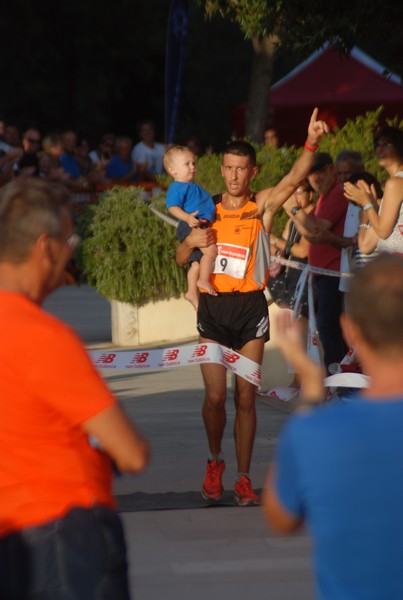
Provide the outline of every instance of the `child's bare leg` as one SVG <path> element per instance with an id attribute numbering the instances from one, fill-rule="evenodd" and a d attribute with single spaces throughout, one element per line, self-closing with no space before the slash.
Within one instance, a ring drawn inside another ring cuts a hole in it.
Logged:
<path id="1" fill-rule="evenodd" d="M 197 282 L 197 287 L 204 290 L 208 293 L 212 295 L 218 295 L 210 282 L 210 276 L 213 270 L 216 257 L 217 253 L 217 249 L 215 243 L 205 248 L 200 248 L 203 254 L 203 255 L 200 261 L 200 273 L 199 278 Z"/>
<path id="2" fill-rule="evenodd" d="M 193 261 L 190 266 L 187 275 L 188 290 L 185 294 L 185 299 L 189 301 L 197 311 L 198 305 L 198 292 L 197 283 L 199 276 L 200 270 L 200 266 L 197 261 Z"/>

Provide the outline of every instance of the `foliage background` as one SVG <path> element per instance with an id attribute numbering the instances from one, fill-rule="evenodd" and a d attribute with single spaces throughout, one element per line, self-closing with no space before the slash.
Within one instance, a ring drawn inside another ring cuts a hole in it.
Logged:
<path id="1" fill-rule="evenodd" d="M 90 206 L 79 220 L 79 232 L 84 241 L 76 258 L 81 270 L 88 280 L 100 293 L 108 298 L 141 305 L 147 302 L 178 296 L 186 290 L 185 270 L 178 267 L 175 261 L 175 251 L 178 244 L 174 227 L 153 214 L 148 208 L 143 189 L 136 187 L 121 187 L 117 186 L 101 194 L 99 205 Z M 373 153 L 373 136 L 379 125 L 382 112 L 381 106 L 377 111 L 369 112 L 350 121 L 332 135 L 324 136 L 319 151 L 329 152 L 334 160 L 340 151 L 347 149 L 358 151 L 363 155 L 366 170 L 377 176 L 382 185 L 386 181 L 387 172 L 379 167 Z M 250 185 L 253 192 L 276 185 L 289 170 L 302 149 L 293 147 L 284 147 L 274 150 L 264 145 L 255 144 L 259 173 Z M 212 195 L 225 190 L 220 170 L 221 154 L 203 155 L 198 161 L 195 180 Z M 273 231 L 278 236 L 283 229 L 287 216 L 281 208 L 276 215 Z M 152 206 L 169 215 L 165 208 L 165 193 L 152 197 Z M 171 177 L 161 176 L 158 181 L 166 188 L 171 181 Z M 403 128 L 403 123 L 394 118 L 389 124 Z"/>
<path id="2" fill-rule="evenodd" d="M 102 295 L 114 300 L 141 305 L 149 301 L 179 296 L 185 289 L 185 272 L 175 263 L 175 252 L 177 241 L 174 228 L 153 214 L 144 201 L 144 193 L 142 188 L 117 186 L 102 194 L 98 205 L 90 207 L 89 211 L 80 219 L 79 230 L 84 239 L 78 261 L 89 283 L 95 287 Z M 161 208 L 165 205 L 164 196 L 154 197 L 152 205 Z"/>

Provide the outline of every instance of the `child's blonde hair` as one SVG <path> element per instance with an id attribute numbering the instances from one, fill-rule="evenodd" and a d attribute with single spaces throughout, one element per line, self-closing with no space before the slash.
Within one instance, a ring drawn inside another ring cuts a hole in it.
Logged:
<path id="1" fill-rule="evenodd" d="M 186 146 L 170 144 L 166 149 L 163 157 L 163 161 L 164 167 L 167 172 L 172 165 L 174 158 L 174 156 L 180 152 L 185 152 L 185 151 L 189 152 L 193 154 L 192 150 L 191 150 Z"/>

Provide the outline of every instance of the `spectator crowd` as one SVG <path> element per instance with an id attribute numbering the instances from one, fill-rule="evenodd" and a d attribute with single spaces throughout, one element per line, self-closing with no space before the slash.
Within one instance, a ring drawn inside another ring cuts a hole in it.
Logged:
<path id="1" fill-rule="evenodd" d="M 394 127 L 386 127 L 376 133 L 374 140 L 374 152 L 380 166 L 386 169 L 390 177 L 384 190 L 374 176 L 366 171 L 362 154 L 348 147 L 337 155 L 334 162 L 329 153 L 316 152 L 314 162 L 307 176 L 284 206 L 289 218 L 283 233 L 277 237 L 265 227 L 270 236 L 271 254 L 308 264 L 313 268 L 349 273 L 381 251 L 403 252 L 401 191 L 403 171 L 403 131 Z M 164 172 L 165 145 L 156 141 L 155 124 L 150 120 L 142 120 L 137 127 L 138 141 L 134 144 L 130 136 L 104 132 L 100 137 L 97 147 L 92 149 L 88 140 L 80 137 L 75 130 L 44 134 L 34 125 L 22 130 L 15 122 L 8 122 L 0 117 L 0 187 L 17 178 L 32 177 L 65 184 L 71 192 L 85 193 L 111 185 L 141 182 L 155 182 L 157 176 Z M 325 367 L 340 362 L 347 350 L 341 332 L 339 319 L 349 287 L 348 277 L 337 278 L 316 273 L 315 282 L 317 327 L 324 354 Z M 268 285 L 272 298 L 281 306 L 293 308 L 296 299 L 299 270 L 281 267 L 272 262 Z M 279 147 L 279 136 L 274 128 L 266 128 L 264 134 L 264 143 L 275 149 Z M 189 138 L 187 146 L 195 158 L 203 152 L 198 138 Z M 308 317 L 307 295 L 303 293 L 300 303 L 301 316 Z M 298 385 L 291 384 L 297 394 Z"/>
<path id="2" fill-rule="evenodd" d="M 328 126 L 313 109 L 303 150 L 287 174 L 273 187 L 253 193 L 249 185 L 258 172 L 255 148 L 243 139 L 230 142 L 223 153 L 221 169 L 226 191 L 215 196 L 207 214 L 201 213 L 201 195 L 193 181 L 196 170 L 195 150 L 177 146 L 167 150 L 155 141 L 155 126 L 149 120 L 139 124 L 139 142 L 133 147 L 131 137 L 104 133 L 95 151 L 72 130 L 43 136 L 35 126 L 20 132 L 17 126 L 5 122 L 0 134 L 0 266 L 0 320 L 3 336 L 1 377 L 3 396 L 0 444 L 5 451 L 0 466 L 0 597 L 8 600 L 46 597 L 130 600 L 125 540 L 112 493 L 113 467 L 122 472 L 141 472 L 150 458 L 149 443 L 126 416 L 97 373 L 75 333 L 40 308 L 48 295 L 64 281 L 63 273 L 79 240 L 70 211 L 70 191 L 84 191 L 98 185 L 154 180 L 165 166 L 177 185 L 171 185 L 172 213 L 188 225 L 176 253 L 176 262 L 184 267 L 197 249 L 210 249 L 213 272 L 201 269 L 196 283 L 197 325 L 201 344 L 218 343 L 261 368 L 265 343 L 269 338 L 269 319 L 265 288 L 268 282 L 271 250 L 307 263 L 314 276 L 318 333 L 324 352 L 324 368 L 329 372 L 332 363 L 340 363 L 348 349 L 354 351 L 370 382 L 363 392 L 312 411 L 316 404 L 325 403 L 324 370 L 305 353 L 300 321 L 285 310 L 276 316 L 280 350 L 296 374 L 295 385 L 301 385 L 299 410 L 283 431 L 264 490 L 263 508 L 270 525 L 280 533 L 293 533 L 306 521 L 313 537 L 318 598 L 347 599 L 403 598 L 403 523 L 401 518 L 403 451 L 401 432 L 403 421 L 403 304 L 403 130 L 387 126 L 374 135 L 374 153 L 389 177 L 383 190 L 354 149 L 346 149 L 333 160 L 330 154 L 317 151 Z M 223 363 L 200 362 L 206 392 L 202 410 L 208 448 L 202 495 L 209 504 L 220 500 L 224 490 L 222 478 L 226 466 L 223 445 L 226 422 L 227 376 Z M 249 476 L 256 431 L 256 385 L 237 373 L 234 386 L 236 467 L 233 499 L 242 508 L 261 504 Z M 286 269 L 284 286 L 269 285 L 281 306 L 292 306 L 299 286 Z M 271 235 L 273 217 L 283 207 L 289 218 L 281 237 Z M 266 142 L 274 147 L 278 144 L 271 130 Z M 340 272 L 354 274 L 352 281 L 340 280 Z M 194 203 L 183 195 L 189 191 L 196 196 Z M 63 182 L 66 187 L 49 185 L 44 181 Z"/>
<path id="3" fill-rule="evenodd" d="M 75 130 L 67 130 L 60 133 L 43 134 L 37 127 L 31 126 L 22 130 L 17 124 L 0 119 L 0 187 L 16 178 L 39 177 L 48 181 L 61 182 L 74 192 L 82 192 L 94 187 L 111 184 L 141 181 L 155 181 L 155 176 L 163 172 L 163 163 L 164 145 L 155 141 L 155 126 L 152 121 L 144 120 L 138 126 L 138 143 L 134 145 L 130 135 L 117 135 L 110 132 L 102 133 L 97 148 L 91 149 L 88 139 L 79 137 Z"/>

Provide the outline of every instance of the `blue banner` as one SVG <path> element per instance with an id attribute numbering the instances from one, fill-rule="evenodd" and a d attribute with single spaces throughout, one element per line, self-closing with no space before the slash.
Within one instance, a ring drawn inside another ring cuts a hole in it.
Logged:
<path id="1" fill-rule="evenodd" d="M 165 77 L 165 143 L 174 143 L 180 95 L 181 83 L 184 62 L 189 13 L 189 0 L 171 0 L 171 4 L 169 17 L 167 37 Z"/>

